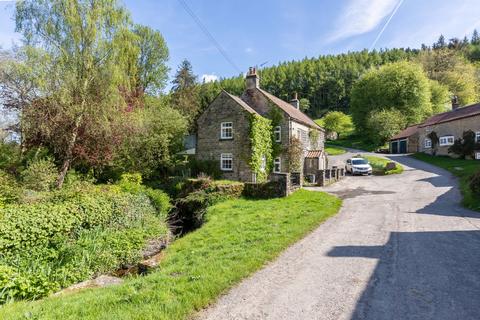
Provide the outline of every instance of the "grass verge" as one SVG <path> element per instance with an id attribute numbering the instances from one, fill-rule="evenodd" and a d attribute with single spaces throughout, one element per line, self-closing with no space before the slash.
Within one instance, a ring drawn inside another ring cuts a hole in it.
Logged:
<path id="1" fill-rule="evenodd" d="M 429 163 L 447 170 L 459 178 L 460 187 L 463 197 L 463 205 L 468 208 L 473 210 L 480 211 L 480 198 L 474 195 L 470 189 L 469 186 L 470 177 L 476 172 L 480 170 L 480 161 L 456 159 L 445 156 L 433 156 L 422 153 L 418 153 L 411 156 L 414 158 Z"/>
<path id="2" fill-rule="evenodd" d="M 392 170 L 386 170 L 386 165 L 390 162 L 394 162 L 394 161 L 387 159 L 379 157 L 373 156 L 366 156 L 364 157 L 368 160 L 371 165 L 373 169 L 373 174 L 378 175 L 384 175 L 399 174 L 403 172 L 404 170 L 403 166 L 396 162 L 396 168 Z"/>
<path id="3" fill-rule="evenodd" d="M 346 148 L 350 148 L 362 150 L 370 152 L 372 152 L 379 148 L 379 146 L 375 144 L 363 141 L 364 137 L 362 136 L 350 135 L 348 136 L 342 137 L 336 140 L 329 140 L 328 143 L 329 146 L 338 146 Z"/>
<path id="4" fill-rule="evenodd" d="M 327 154 L 332 156 L 339 155 L 346 153 L 346 151 L 344 148 L 332 145 L 326 145 L 325 147 L 325 151 Z"/>
<path id="5" fill-rule="evenodd" d="M 335 214 L 341 206 L 341 200 L 333 196 L 324 193 L 301 190 L 286 198 L 263 200 L 253 200 L 239 199 L 226 201 L 209 208 L 206 222 L 203 227 L 179 239 L 166 249 L 164 259 L 157 270 L 148 276 L 132 279 L 119 286 L 100 289 L 93 289 L 61 297 L 52 297 L 38 302 L 20 302 L 0 307 L 0 319 L 18 319 L 26 316 L 35 319 L 184 319 L 206 306 L 222 293 L 279 255 L 284 249 L 300 239 L 329 217 Z"/>

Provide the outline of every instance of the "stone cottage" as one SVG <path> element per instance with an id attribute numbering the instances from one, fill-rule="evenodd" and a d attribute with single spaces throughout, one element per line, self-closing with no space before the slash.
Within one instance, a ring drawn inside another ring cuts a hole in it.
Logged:
<path id="1" fill-rule="evenodd" d="M 390 141 L 390 153 L 408 153 L 421 152 L 439 155 L 449 155 L 448 151 L 449 147 L 453 145 L 455 140 L 462 137 L 464 132 L 470 130 L 475 132 L 477 142 L 480 142 L 480 103 L 475 104 L 463 107 L 459 107 L 458 100 L 454 98 L 452 101 L 452 110 L 450 111 L 435 115 L 427 119 L 421 124 L 409 127 L 404 130 L 395 136 Z M 429 135 L 434 131 L 439 140 L 435 152 Z M 478 156 L 480 159 L 480 151 L 479 149 Z"/>
<path id="2" fill-rule="evenodd" d="M 275 115 L 280 117 L 273 129 L 274 143 L 279 145 L 280 154 L 273 159 L 273 173 L 280 173 L 289 171 L 287 152 L 292 137 L 298 138 L 301 142 L 303 149 L 302 159 L 304 164 L 309 163 L 303 170 L 303 174 L 310 174 L 326 167 L 326 155 L 324 151 L 325 131 L 300 110 L 299 100 L 295 95 L 290 103 L 284 101 L 260 88 L 260 79 L 255 68 L 250 68 L 246 78 L 246 89 L 240 97 L 235 96 L 225 91 L 221 92 L 200 116 L 197 122 L 198 126 L 196 156 L 197 160 L 210 160 L 217 161 L 225 179 L 238 180 L 248 182 L 256 181 L 256 177 L 249 165 L 251 153 L 250 130 L 250 121 L 252 113 L 258 115 L 272 119 Z"/>

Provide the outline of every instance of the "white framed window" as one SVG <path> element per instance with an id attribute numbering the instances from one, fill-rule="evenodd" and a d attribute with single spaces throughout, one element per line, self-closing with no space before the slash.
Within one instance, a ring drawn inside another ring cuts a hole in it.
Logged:
<path id="1" fill-rule="evenodd" d="M 480 160 L 480 152 L 476 152 L 475 156 L 476 160 Z"/>
<path id="2" fill-rule="evenodd" d="M 281 159 L 282 158 L 278 157 L 274 159 L 274 163 L 273 170 L 274 173 L 280 173 L 281 171 Z"/>
<path id="3" fill-rule="evenodd" d="M 231 122 L 222 122 L 221 125 L 221 139 L 233 139 L 233 123 Z"/>
<path id="4" fill-rule="evenodd" d="M 274 130 L 274 134 L 275 142 L 281 142 L 281 126 L 276 126 Z"/>
<path id="5" fill-rule="evenodd" d="M 454 136 L 443 136 L 439 138 L 439 145 L 442 146 L 449 146 L 454 144 Z"/>
<path id="6" fill-rule="evenodd" d="M 266 157 L 264 154 L 262 157 L 262 160 L 260 168 L 261 171 L 264 172 L 266 171 Z"/>
<path id="7" fill-rule="evenodd" d="M 220 162 L 220 166 L 222 171 L 233 171 L 233 155 L 230 153 L 222 153 L 221 155 Z"/>
<path id="8" fill-rule="evenodd" d="M 476 132 L 476 142 L 479 142 L 480 144 L 480 132 Z"/>
<path id="9" fill-rule="evenodd" d="M 427 148 L 431 148 L 432 146 L 432 140 L 428 138 L 426 138 L 424 142 L 424 147 Z"/>

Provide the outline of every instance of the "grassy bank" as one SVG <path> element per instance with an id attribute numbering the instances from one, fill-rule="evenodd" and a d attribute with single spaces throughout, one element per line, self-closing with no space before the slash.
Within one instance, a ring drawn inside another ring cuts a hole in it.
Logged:
<path id="1" fill-rule="evenodd" d="M 209 208 L 205 225 L 201 228 L 179 239 L 166 249 L 164 258 L 156 272 L 144 277 L 132 279 L 120 286 L 101 289 L 94 289 L 62 297 L 54 297 L 35 302 L 21 302 L 4 306 L 0 311 L 0 319 L 18 319 L 27 315 L 34 319 L 185 319 L 194 312 L 208 305 L 220 294 L 276 257 L 287 247 L 297 241 L 327 218 L 335 214 L 340 208 L 341 200 L 324 193 L 301 190 L 287 198 L 264 200 L 252 200 L 240 199 L 226 201 Z"/>
<path id="2" fill-rule="evenodd" d="M 366 137 L 360 136 L 351 135 L 349 136 L 341 137 L 340 139 L 334 140 L 329 140 L 327 144 L 330 146 L 337 146 L 345 148 L 349 148 L 362 150 L 370 152 L 372 152 L 379 148 L 379 146 L 375 144 L 370 143 L 363 140 Z"/>
<path id="3" fill-rule="evenodd" d="M 332 145 L 326 145 L 325 148 L 325 152 L 326 150 L 327 154 L 332 156 L 339 155 L 346 153 L 346 151 L 344 148 Z"/>
<path id="4" fill-rule="evenodd" d="M 476 172 L 480 170 L 480 162 L 473 160 L 467 160 L 455 159 L 443 156 L 433 156 L 422 153 L 418 153 L 411 156 L 417 159 L 429 163 L 447 170 L 459 178 L 460 187 L 463 197 L 463 205 L 468 208 L 478 211 L 480 211 L 480 198 L 472 193 L 469 187 L 469 181 L 471 176 Z"/>
<path id="5" fill-rule="evenodd" d="M 404 170 L 403 166 L 396 162 L 396 168 L 392 170 L 386 170 L 386 165 L 390 162 L 394 162 L 391 160 L 374 156 L 365 156 L 365 157 L 369 162 L 371 165 L 373 169 L 373 174 L 378 175 L 384 175 L 399 174 L 403 172 Z"/>

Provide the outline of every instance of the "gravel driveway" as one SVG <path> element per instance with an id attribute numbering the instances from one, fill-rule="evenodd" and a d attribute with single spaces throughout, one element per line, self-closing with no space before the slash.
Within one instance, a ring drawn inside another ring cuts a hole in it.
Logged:
<path id="1" fill-rule="evenodd" d="M 324 188 L 314 188 L 336 194 L 344 199 L 344 205 L 340 213 L 326 222 L 305 238 L 288 249 L 276 260 L 231 290 L 214 305 L 197 316 L 201 319 L 412 319 L 480 319 L 480 214 L 462 208 L 459 204 L 461 198 L 455 178 L 445 171 L 411 158 L 401 156 L 393 158 L 405 165 L 404 174 L 380 177 L 349 177 L 334 185 Z M 349 154 L 336 158 L 342 160 Z"/>

